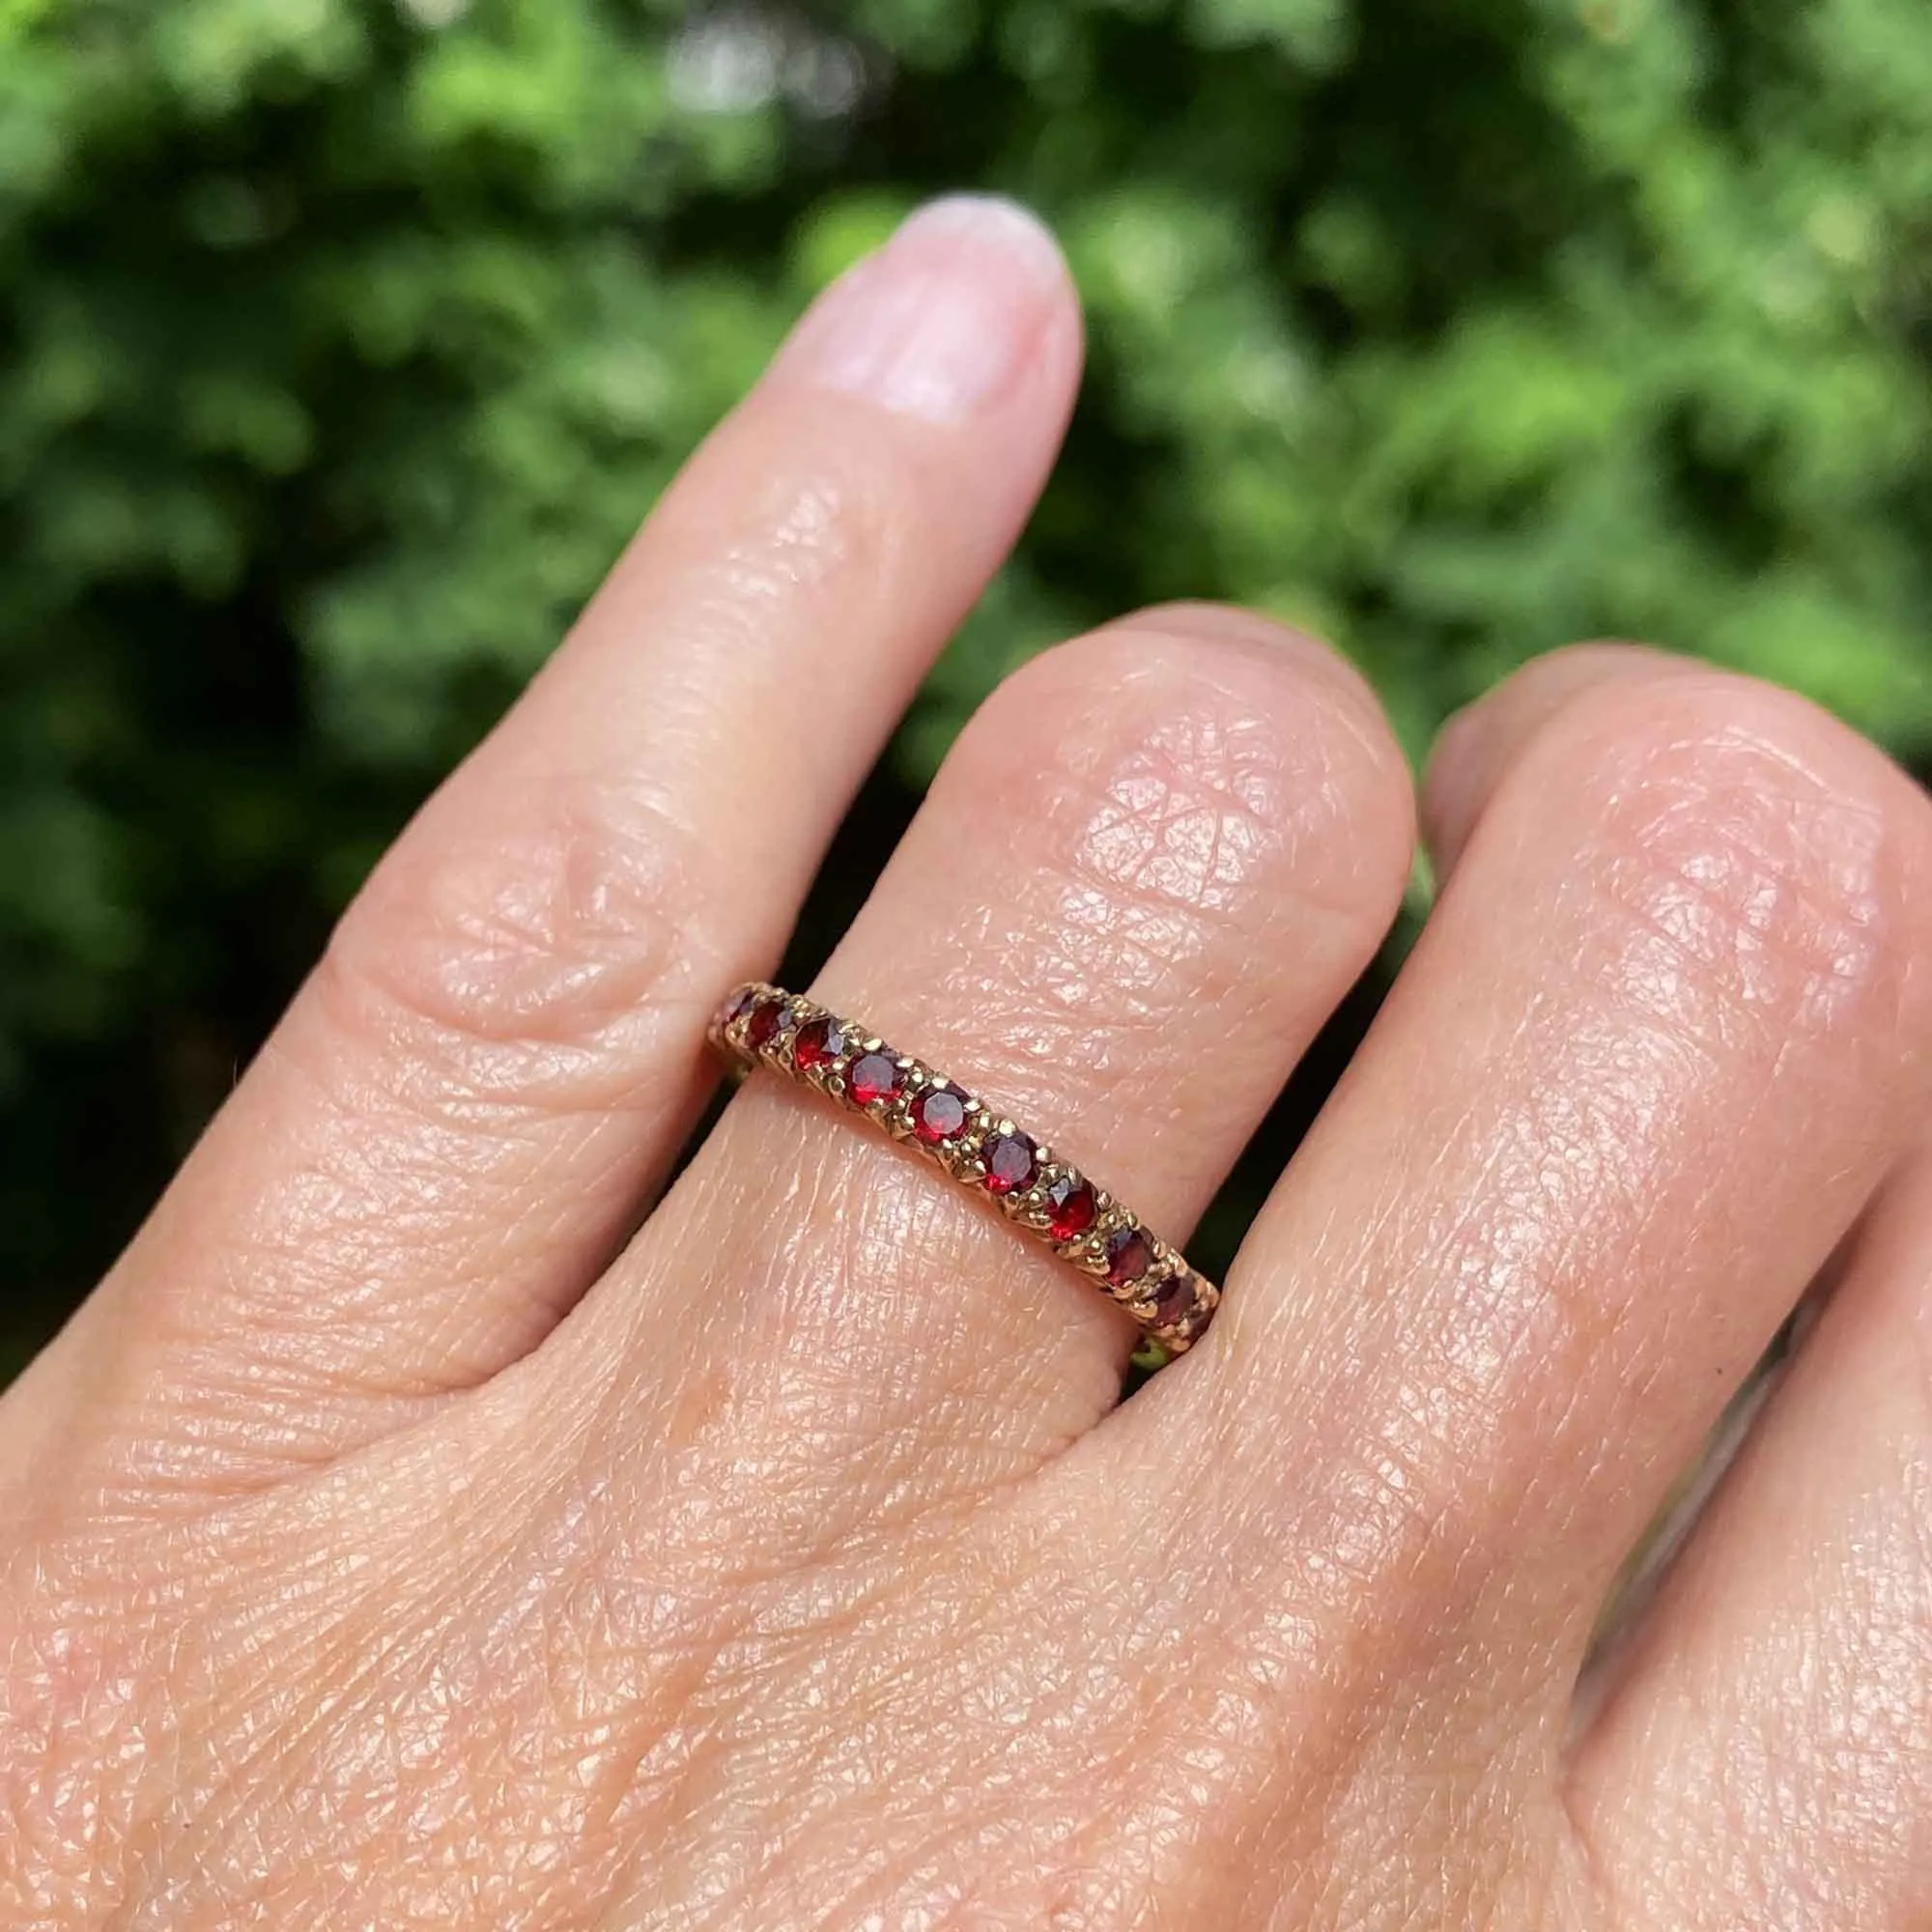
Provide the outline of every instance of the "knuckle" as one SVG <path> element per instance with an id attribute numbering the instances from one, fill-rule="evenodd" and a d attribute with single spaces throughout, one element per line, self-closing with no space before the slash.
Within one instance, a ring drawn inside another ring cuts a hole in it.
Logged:
<path id="1" fill-rule="evenodd" d="M 350 1032 L 431 1064 L 476 1094 L 540 1097 L 547 1088 L 575 1088 L 589 1067 L 636 1065 L 636 1054 L 622 1051 L 660 1022 L 666 1005 L 705 996 L 680 965 L 708 952 L 690 923 L 702 909 L 702 859 L 695 835 L 648 794 L 603 779 L 572 775 L 540 779 L 497 794 L 481 819 L 469 814 L 474 786 L 445 796 L 379 868 L 336 930 L 317 977 L 319 999 Z"/>
<path id="2" fill-rule="evenodd" d="M 1172 921 L 1176 942 L 1189 950 L 1205 925 L 1232 925 L 1251 933 L 1258 921 L 1292 920 L 1304 943 L 1310 923 L 1340 923 L 1353 941 L 1362 925 L 1385 923 L 1408 863 L 1408 785 L 1387 731 L 1341 681 L 1300 673 L 1284 653 L 1219 648 L 1200 633 L 1136 624 L 1060 645 L 1013 674 L 992 697 L 980 729 L 1037 814 L 1030 846 L 1058 863 L 1070 885 L 1150 922 Z M 1273 644 L 1280 635 L 1254 619 L 1229 615 Z"/>
<path id="3" fill-rule="evenodd" d="M 1822 1032 L 1866 1018 L 1899 990 L 1904 930 L 1918 914 L 1926 833 L 1924 802 L 1876 750 L 1798 696 L 1742 678 L 1711 673 L 1618 690 L 1567 713 L 1549 728 L 1526 803 L 1533 810 L 1552 769 L 1567 774 L 1582 817 L 1585 889 L 1612 915 L 1605 929 L 1625 963 L 1630 990 L 1682 1008 L 1685 994 L 1716 1005 L 1719 1024 L 1751 1023 L 1776 1036 L 1801 1025 Z"/>
<path id="4" fill-rule="evenodd" d="M 818 614 L 844 629 L 897 610 L 913 556 L 914 506 L 901 452 L 874 425 L 841 422 L 839 435 L 803 435 L 774 450 L 761 439 L 755 461 L 701 464 L 687 473 L 649 526 L 652 554 L 656 559 L 697 558 L 696 569 L 711 580 L 692 602 L 712 621 L 764 630 L 780 609 Z"/>
<path id="5" fill-rule="evenodd" d="M 1384 772 L 1407 770 L 1377 693 L 1367 677 L 1340 651 L 1314 634 L 1241 606 L 1199 601 L 1179 601 L 1143 608 L 1096 634 L 1101 638 L 1144 639 L 1154 647 L 1200 656 L 1205 645 L 1236 649 L 1291 681 L 1300 696 L 1337 714 L 1337 723 L 1351 726 L 1360 746 Z"/>
<path id="6" fill-rule="evenodd" d="M 1137 1087 L 1200 1045 L 1205 1008 L 1228 1025 L 1300 1026 L 1313 985 L 1338 993 L 1366 964 L 1396 910 L 1408 869 L 1409 792 L 1398 761 L 1348 709 L 1276 658 L 1179 638 L 1112 631 L 1058 647 L 1012 674 L 981 707 L 936 784 L 927 823 L 959 828 L 971 909 L 952 895 L 948 919 L 973 921 L 973 944 L 949 950 L 934 1009 L 979 1016 L 973 1052 L 985 1065 L 987 1013 L 999 1014 L 997 1052 L 1009 1070 L 1004 1096 L 1050 1116 L 1089 1113 L 1103 1095 Z M 1293 977 L 1274 963 L 1296 959 Z"/>

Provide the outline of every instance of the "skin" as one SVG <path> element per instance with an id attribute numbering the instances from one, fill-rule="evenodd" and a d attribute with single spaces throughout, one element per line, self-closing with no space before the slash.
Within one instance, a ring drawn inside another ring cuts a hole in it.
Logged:
<path id="1" fill-rule="evenodd" d="M 404 835 L 275 1036 L 118 1267 L 0 1406 L 0 1924 L 40 1928 L 852 1928 L 1905 1932 L 1932 1917 L 1932 1182 L 1927 1130 L 1932 811 L 1876 750 L 1789 695 L 1645 651 L 1597 646 L 1538 663 L 1448 728 L 1419 803 L 1371 694 L 1325 647 L 1237 611 L 1165 608 L 1067 644 L 1014 674 L 968 728 L 901 850 L 813 990 L 994 1097 L 1179 1238 L 1393 917 L 1419 823 L 1445 882 L 1438 907 L 1373 1034 L 1243 1247 L 1210 1336 L 1122 1406 L 1125 1318 L 930 1171 L 780 1080 L 751 1082 L 668 1193 L 664 1181 L 713 1079 L 702 1030 L 729 983 L 769 970 L 829 834 L 927 663 L 1005 554 L 1051 461 L 1078 378 L 1079 320 L 1052 245 L 1012 210 L 959 202 L 929 211 L 821 301 L 758 388 L 696 459 L 526 698 Z M 1618 1569 L 1783 1319 L 1830 1261 L 1832 1298 L 1659 1589 L 1606 1652 L 1590 1639 Z"/>

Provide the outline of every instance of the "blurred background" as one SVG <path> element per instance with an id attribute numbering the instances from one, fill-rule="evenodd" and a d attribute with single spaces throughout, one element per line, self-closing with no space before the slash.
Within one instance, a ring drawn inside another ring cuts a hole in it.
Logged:
<path id="1" fill-rule="evenodd" d="M 1370 671 L 1418 756 L 1442 716 L 1532 652 L 1588 634 L 1642 636 L 1800 686 L 1924 768 L 1932 747 L 1932 8 L 1912 0 L 901 0 L 696 7 L 645 0 L 0 0 L 0 1376 L 103 1267 L 260 1039 L 376 852 L 548 651 L 675 465 L 744 386 L 806 298 L 931 190 L 972 185 L 1025 196 L 1061 229 L 1091 308 L 1094 366 L 1067 455 L 1021 554 L 942 665 L 848 826 L 797 944 L 804 972 L 865 887 L 962 718 L 1003 671 L 1047 640 L 1153 597 L 1233 597 L 1325 631 Z M 1371 977 L 1234 1182 L 1203 1250 L 1217 1263 L 1376 1000 Z"/>

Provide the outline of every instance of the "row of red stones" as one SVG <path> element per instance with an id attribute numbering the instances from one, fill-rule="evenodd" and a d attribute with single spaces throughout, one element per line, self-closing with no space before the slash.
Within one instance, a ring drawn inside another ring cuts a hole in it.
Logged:
<path id="1" fill-rule="evenodd" d="M 769 1055 L 790 1036 L 792 1065 L 801 1071 L 830 1077 L 849 1054 L 842 1089 L 854 1105 L 868 1110 L 901 1101 L 910 1075 L 901 1056 L 883 1044 L 866 1045 L 849 1024 L 822 1011 L 800 1023 L 798 1003 L 766 988 L 751 984 L 738 990 L 720 1014 L 719 1035 L 742 1021 L 745 1044 L 753 1055 Z M 983 1189 L 999 1198 L 1024 1194 L 1038 1182 L 1042 1152 L 1034 1138 L 1006 1122 L 989 1128 L 977 1149 Z M 937 1080 L 917 1094 L 906 1114 L 914 1138 L 929 1148 L 955 1146 L 966 1140 L 976 1105 L 971 1095 L 951 1081 Z M 1065 1169 L 1055 1175 L 1041 1194 L 1047 1231 L 1058 1245 L 1076 1242 L 1091 1232 L 1101 1211 L 1097 1191 L 1078 1174 Z M 1122 1297 L 1131 1296 L 1157 1265 L 1157 1245 L 1139 1224 L 1127 1219 L 1108 1232 L 1101 1248 L 1107 1285 Z M 1182 1264 L 1154 1285 L 1150 1325 L 1158 1331 L 1177 1329 L 1202 1307 L 1202 1279 Z M 1200 1330 L 1174 1338 L 1183 1348 Z"/>

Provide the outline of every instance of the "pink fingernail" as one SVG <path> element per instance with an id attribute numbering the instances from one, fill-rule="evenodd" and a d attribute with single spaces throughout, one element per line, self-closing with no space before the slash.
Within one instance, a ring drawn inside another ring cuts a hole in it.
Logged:
<path id="1" fill-rule="evenodd" d="M 1041 222 L 1018 205 L 997 197 L 960 194 L 930 203 L 910 216 L 885 247 L 856 267 L 819 298 L 780 357 L 784 372 L 903 413 L 944 423 L 958 423 L 981 412 L 1011 387 L 1036 346 L 1067 281 L 1059 248 Z"/>

